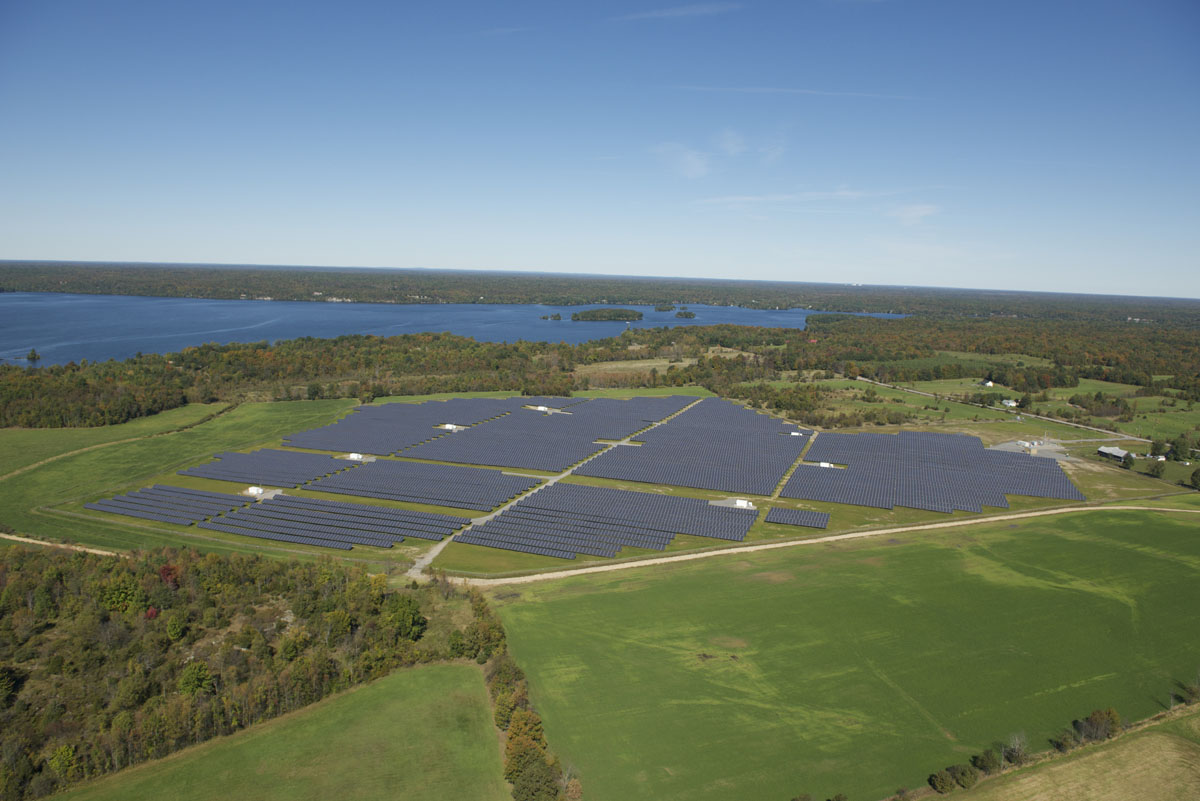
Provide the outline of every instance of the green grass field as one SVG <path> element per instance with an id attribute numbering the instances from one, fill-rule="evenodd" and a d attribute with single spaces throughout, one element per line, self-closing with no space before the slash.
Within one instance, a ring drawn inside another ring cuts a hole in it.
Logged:
<path id="1" fill-rule="evenodd" d="M 806 791 L 821 799 L 841 791 L 856 799 L 879 799 L 901 786 L 920 787 L 928 774 L 1022 730 L 1037 750 L 1069 720 L 1110 704 L 1132 720 L 1158 712 L 1177 680 L 1194 676 L 1200 663 L 1200 646 L 1190 634 L 1200 622 L 1200 536 L 1190 515 L 1126 511 L 1087 513 L 760 553 L 501 588 L 494 591 L 514 655 L 526 670 L 549 737 L 565 763 L 578 768 L 590 799 L 785 799 Z"/>
<path id="2" fill-rule="evenodd" d="M 1007 416 L 1003 411 L 972 406 L 931 398 L 905 391 L 849 379 L 837 379 L 814 382 L 819 386 L 835 391 L 828 407 L 838 412 L 901 411 L 914 416 L 926 424 L 982 420 L 986 421 L 1001 420 Z M 865 401 L 868 389 L 874 390 L 876 401 Z"/>
<path id="3" fill-rule="evenodd" d="M 85 448 L 94 447 L 121 440 L 158 434 L 193 425 L 206 417 L 227 408 L 227 404 L 192 404 L 120 425 L 84 428 L 32 429 L 10 428 L 0 429 L 0 477 L 13 471 L 41 461 Z"/>
<path id="4" fill-rule="evenodd" d="M 1182 716 L 1124 736 L 1113 742 L 1090 746 L 1065 757 L 1056 759 L 986 781 L 969 792 L 955 794 L 966 801 L 1125 801 L 1136 798 L 1140 801 L 1172 801 L 1200 798 L 1200 712 L 1193 710 Z"/>
<path id="5" fill-rule="evenodd" d="M 435 665 L 401 671 L 286 716 L 119 773 L 59 796 L 72 801 L 121 801 L 156 798 L 203 801 L 217 797 L 232 797 L 243 801 L 326 801 L 330 799 L 432 801 L 451 799 L 501 801 L 508 798 L 490 706 L 480 669 L 465 665 Z"/>
<path id="6" fill-rule="evenodd" d="M 186 466 L 204 461 L 219 450 L 239 450 L 259 445 L 278 446 L 283 435 L 330 422 L 355 403 L 347 400 L 244 404 L 211 420 L 176 433 L 155 436 L 148 419 L 109 428 L 113 440 L 136 439 L 67 455 L 0 481 L 0 522 L 23 534 L 121 550 L 139 548 L 189 544 L 215 551 L 263 551 L 289 555 L 316 553 L 317 549 L 292 546 L 280 550 L 246 538 L 172 525 L 82 511 L 81 503 L 163 480 L 187 486 L 187 479 L 173 473 Z M 230 492 L 229 482 L 207 482 L 207 488 Z"/>

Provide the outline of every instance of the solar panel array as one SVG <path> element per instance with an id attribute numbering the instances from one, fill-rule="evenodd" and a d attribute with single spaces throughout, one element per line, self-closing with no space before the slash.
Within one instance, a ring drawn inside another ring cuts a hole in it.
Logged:
<path id="1" fill-rule="evenodd" d="M 217 461 L 180 471 L 181 475 L 279 487 L 293 487 L 359 463 L 353 461 L 337 459 L 328 455 L 272 449 L 263 449 L 248 453 L 224 452 L 216 455 Z"/>
<path id="2" fill-rule="evenodd" d="M 347 416 L 330 425 L 294 434 L 287 438 L 283 444 L 291 447 L 385 455 L 392 454 L 449 432 L 437 427 L 448 423 L 469 427 L 519 408 L 513 399 L 454 399 L 445 401 L 431 401 L 418 404 L 400 403 L 360 406 Z"/>
<path id="3" fill-rule="evenodd" d="M 404 452 L 403 456 L 456 463 L 481 464 L 558 472 L 564 470 L 604 448 L 596 440 L 621 440 L 684 408 L 696 399 L 688 397 L 670 396 L 636 398 L 625 400 L 599 398 L 570 405 L 561 413 L 547 413 L 521 408 L 509 414 L 449 436 L 437 438 Z"/>
<path id="4" fill-rule="evenodd" d="M 726 400 L 708 398 L 669 421 L 638 436 L 643 446 L 614 448 L 579 469 L 578 474 L 621 480 L 674 485 L 703 489 L 763 495 L 771 495 L 787 471 L 799 457 L 811 433 Z"/>
<path id="5" fill-rule="evenodd" d="M 784 497 L 833 502 L 889 509 L 897 506 L 949 513 L 958 510 L 980 513 L 983 506 L 1008 508 L 1007 494 L 1071 500 L 1086 500 L 1053 459 L 1012 452 L 985 449 L 980 439 L 966 435 L 900 431 L 899 435 L 822 433 L 805 456 L 805 463 L 822 462 L 847 466 L 843 468 L 824 468 L 809 464 L 799 465 L 780 494 Z"/>
<path id="6" fill-rule="evenodd" d="M 557 483 L 532 493 L 488 522 L 477 525 L 454 537 L 457 542 L 573 560 L 577 554 L 613 557 L 625 546 L 662 550 L 680 533 L 725 540 L 742 541 L 756 518 L 757 510 L 715 506 L 701 499 L 661 496 L 635 492 L 562 483 Z"/>
<path id="7" fill-rule="evenodd" d="M 344 550 L 358 544 L 387 548 L 409 536 L 439 541 L 471 521 L 466 518 L 415 512 L 372 506 L 282 495 L 198 525 L 203 528 L 254 537 Z"/>
<path id="8" fill-rule="evenodd" d="M 247 504 L 251 500 L 242 496 L 161 485 L 154 486 L 108 499 L 85 504 L 84 508 L 132 517 L 182 525 L 188 525 Z"/>
<path id="9" fill-rule="evenodd" d="M 772 507 L 768 512 L 765 522 L 793 526 L 823 529 L 827 527 L 830 518 L 830 514 L 807 510 L 798 510 L 779 507 Z"/>
<path id="10" fill-rule="evenodd" d="M 540 483 L 540 479 L 523 476 L 506 475 L 496 470 L 391 460 L 377 460 L 314 482 L 309 488 L 319 491 L 485 511 L 490 510 L 525 492 Z"/>

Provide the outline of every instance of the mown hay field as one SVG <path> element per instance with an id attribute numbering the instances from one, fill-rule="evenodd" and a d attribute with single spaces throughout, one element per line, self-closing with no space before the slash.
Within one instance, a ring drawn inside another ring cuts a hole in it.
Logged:
<path id="1" fill-rule="evenodd" d="M 579 770 L 590 799 L 785 799 L 806 792 L 823 799 L 841 791 L 856 799 L 882 798 L 900 786 L 921 787 L 929 774 L 1022 731 L 1036 750 L 1048 748 L 1048 738 L 1094 708 L 1113 706 L 1130 720 L 1150 716 L 1167 703 L 1175 681 L 1194 677 L 1200 664 L 1200 646 L 1191 635 L 1200 621 L 1200 520 L 1184 512 L 1102 511 L 766 552 L 494 589 L 513 653 L 530 677 L 533 701 L 544 717 L 548 737 L 566 763 Z"/>
<path id="2" fill-rule="evenodd" d="M 325 801 L 329 799 L 432 801 L 451 799 L 502 801 L 508 797 L 489 701 L 480 669 L 472 665 L 434 665 L 404 670 L 280 718 L 107 777 L 60 796 L 71 801 L 99 801 L 160 798 L 182 801 L 234 798 L 240 801 Z"/>

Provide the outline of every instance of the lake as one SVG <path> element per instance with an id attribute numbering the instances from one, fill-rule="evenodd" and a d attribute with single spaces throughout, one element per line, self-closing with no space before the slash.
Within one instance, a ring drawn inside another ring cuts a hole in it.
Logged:
<path id="1" fill-rule="evenodd" d="M 481 341 L 510 342 L 520 340 L 576 343 L 619 335 L 627 326 L 622 322 L 571 322 L 571 313 L 607 305 L 565 306 L 483 304 L 435 304 L 425 305 L 200 299 L 42 293 L 0 293 L 0 361 L 24 365 L 29 349 L 37 349 L 43 365 L 130 358 L 139 352 L 166 353 L 205 343 L 274 341 L 307 336 L 326 338 L 352 334 L 394 335 L 432 331 L 454 333 Z M 674 312 L 655 312 L 652 306 L 621 306 L 643 311 L 644 319 L 628 325 L 635 328 L 723 324 L 803 328 L 809 315 L 823 313 L 803 309 L 759 310 L 736 307 L 692 305 L 695 319 L 677 319 Z M 542 320 L 541 316 L 561 313 L 562 321 Z M 891 318 L 904 315 L 876 314 L 871 316 Z"/>

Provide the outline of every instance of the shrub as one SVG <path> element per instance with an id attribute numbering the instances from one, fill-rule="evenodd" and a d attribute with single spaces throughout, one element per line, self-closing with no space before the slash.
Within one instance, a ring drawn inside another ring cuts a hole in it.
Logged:
<path id="1" fill-rule="evenodd" d="M 956 783 L 964 789 L 969 789 L 975 785 L 979 778 L 979 771 L 971 765 L 967 764 L 959 764 L 947 768 L 947 771 Z"/>
<path id="2" fill-rule="evenodd" d="M 1000 772 L 1002 765 L 1001 757 L 992 749 L 988 749 L 981 753 L 972 757 L 971 762 L 973 766 L 987 774 L 994 774 Z"/>
<path id="3" fill-rule="evenodd" d="M 1027 745 L 1023 734 L 1014 734 L 1010 739 L 1008 744 L 1003 748 L 1003 756 L 1004 760 L 1013 765 L 1018 766 L 1022 765 L 1028 760 L 1028 754 Z"/>
<path id="4" fill-rule="evenodd" d="M 927 780 L 930 785 L 938 794 L 945 794 L 951 792 L 957 785 L 954 779 L 948 771 L 944 769 L 931 774 Z"/>

